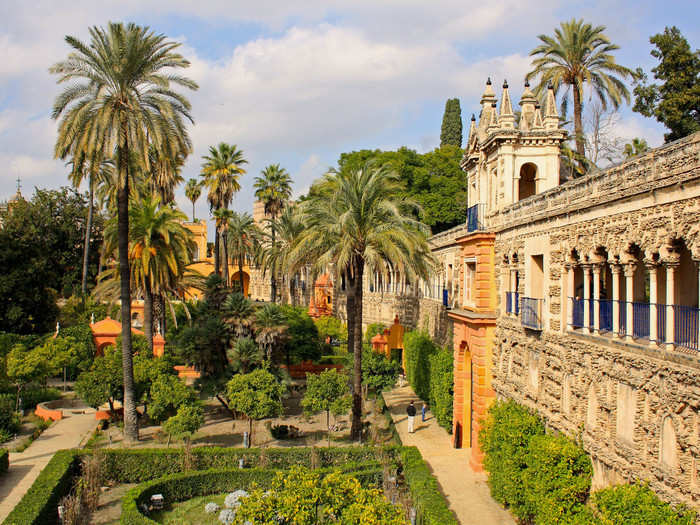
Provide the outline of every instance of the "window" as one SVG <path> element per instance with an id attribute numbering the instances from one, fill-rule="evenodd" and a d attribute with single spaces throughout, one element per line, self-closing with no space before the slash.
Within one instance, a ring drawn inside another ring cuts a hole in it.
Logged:
<path id="1" fill-rule="evenodd" d="M 474 261 L 465 261 L 464 270 L 464 305 L 474 306 L 475 300 L 475 294 L 476 262 Z"/>

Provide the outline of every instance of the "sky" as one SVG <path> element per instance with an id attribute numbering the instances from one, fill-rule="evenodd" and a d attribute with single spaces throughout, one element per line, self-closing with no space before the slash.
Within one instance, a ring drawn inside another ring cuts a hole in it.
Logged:
<path id="1" fill-rule="evenodd" d="M 561 21 L 577 18 L 606 27 L 606 35 L 621 48 L 616 55 L 618 63 L 649 72 L 654 63 L 648 37 L 676 24 L 694 49 L 700 47 L 700 1 L 539 1 L 505 0 L 494 2 L 463 0 L 259 0 L 250 3 L 237 0 L 123 0 L 119 1 L 51 0 L 0 0 L 0 202 L 14 195 L 19 177 L 25 197 L 36 188 L 57 188 L 68 184 L 65 162 L 52 158 L 57 123 L 49 118 L 53 101 L 61 89 L 48 67 L 67 56 L 66 34 L 88 41 L 88 27 L 114 21 L 136 22 L 181 43 L 180 51 L 192 64 L 184 73 L 199 83 L 199 91 L 188 93 L 195 123 L 189 129 L 194 149 L 182 171 L 185 178 L 197 177 L 207 148 L 222 141 L 238 145 L 249 162 L 233 207 L 240 211 L 252 211 L 254 178 L 269 164 L 279 163 L 291 174 L 295 196 L 306 192 L 311 182 L 336 163 L 340 153 L 365 148 L 395 149 L 404 145 L 423 153 L 438 146 L 445 99 L 460 98 L 466 134 L 471 113 L 477 113 L 486 78 L 491 77 L 496 88 L 507 78 L 514 102 L 518 100 L 538 34 L 551 34 Z M 623 106 L 613 132 L 620 139 L 645 138 L 652 147 L 663 143 L 664 126 Z M 182 186 L 176 194 L 177 203 L 188 215 L 193 211 Z M 205 196 L 197 202 L 197 217 L 209 215 Z"/>

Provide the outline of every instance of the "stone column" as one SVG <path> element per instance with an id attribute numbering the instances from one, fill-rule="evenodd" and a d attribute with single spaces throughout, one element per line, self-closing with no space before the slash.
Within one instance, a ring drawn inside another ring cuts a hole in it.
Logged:
<path id="1" fill-rule="evenodd" d="M 667 349 L 673 349 L 675 337 L 675 315 L 674 306 L 676 301 L 675 296 L 675 274 L 679 264 L 679 260 L 672 260 L 664 263 L 666 271 L 666 275 L 667 279 L 666 284 L 666 306 L 667 310 L 666 315 L 666 339 Z"/>
<path id="2" fill-rule="evenodd" d="M 619 337 L 620 335 L 619 329 L 620 321 L 620 280 L 621 268 L 619 264 L 611 264 L 612 280 L 612 296 L 613 300 L 612 305 L 612 329 L 613 337 Z"/>
<path id="3" fill-rule="evenodd" d="M 575 292 L 574 285 L 574 276 L 575 276 L 573 264 L 566 263 L 567 277 L 567 296 L 566 300 L 567 308 L 567 326 L 573 328 L 573 318 L 574 302 L 575 298 L 574 296 Z"/>
<path id="4" fill-rule="evenodd" d="M 583 330 L 587 333 L 591 333 L 590 326 L 590 309 L 589 304 L 591 299 L 590 294 L 591 266 L 590 264 L 583 264 L 583 282 L 584 286 L 583 309 Z"/>
<path id="5" fill-rule="evenodd" d="M 626 281 L 626 325 L 627 341 L 633 341 L 634 324 L 633 313 L 634 289 L 634 273 L 638 264 L 632 262 L 624 265 L 624 274 Z"/>
<path id="6" fill-rule="evenodd" d="M 593 294 L 594 316 L 594 331 L 597 335 L 600 330 L 600 282 L 601 264 L 592 264 L 593 278 Z"/>
<path id="7" fill-rule="evenodd" d="M 647 262 L 646 265 L 649 272 L 650 300 L 649 312 L 650 320 L 650 330 L 649 339 L 650 345 L 656 345 L 658 337 L 658 318 L 657 309 L 658 299 L 657 264 L 653 262 Z"/>

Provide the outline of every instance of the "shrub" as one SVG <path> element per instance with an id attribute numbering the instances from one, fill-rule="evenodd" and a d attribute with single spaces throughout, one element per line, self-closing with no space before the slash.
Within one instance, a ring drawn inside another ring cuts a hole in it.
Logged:
<path id="1" fill-rule="evenodd" d="M 522 483 L 525 499 L 525 511 L 537 524 L 566 523 L 573 516 L 582 512 L 590 490 L 592 473 L 592 462 L 581 446 L 566 436 L 545 434 L 533 436 L 530 441 L 528 454 L 525 459 L 527 465 L 522 474 Z"/>
<path id="2" fill-rule="evenodd" d="M 498 401 L 491 405 L 479 434 L 479 444 L 484 454 L 484 468 L 489 474 L 488 482 L 492 495 L 498 502 L 511 507 L 513 513 L 520 519 L 527 516 L 522 475 L 527 465 L 526 460 L 532 437 L 545 434 L 544 427 L 539 417 L 521 405 L 513 401 L 502 402 Z"/>
<path id="3" fill-rule="evenodd" d="M 18 431 L 20 424 L 20 416 L 15 410 L 16 402 L 14 394 L 6 394 L 4 395 L 0 395 L 0 436 L 10 436 Z M 0 438 L 0 442 L 6 440 L 1 437 Z"/>
<path id="4" fill-rule="evenodd" d="M 283 345 L 282 351 L 289 363 L 296 363 L 300 361 L 317 361 L 321 358 L 322 350 L 318 329 L 312 318 L 308 314 L 306 308 L 284 305 L 282 309 L 287 325 L 287 337 Z"/>
<path id="5" fill-rule="evenodd" d="M 4 449 L 0 449 L 0 474 L 6 473 L 9 468 L 9 452 L 8 450 L 3 448 Z"/>
<path id="6" fill-rule="evenodd" d="M 371 339 L 378 334 L 382 334 L 387 327 L 381 323 L 372 323 L 367 326 L 366 332 L 365 330 L 363 341 L 364 344 L 371 347 Z"/>
<path id="7" fill-rule="evenodd" d="M 204 413 L 202 407 L 197 404 L 184 404 L 179 407 L 176 414 L 168 419 L 163 426 L 163 431 L 167 433 L 170 438 L 182 439 L 188 444 L 191 437 L 204 423 Z"/>
<path id="8" fill-rule="evenodd" d="M 209 514 L 213 514 L 219 511 L 220 507 L 217 503 L 213 502 L 208 502 L 205 506 L 204 511 L 205 509 L 205 513 Z"/>
<path id="9" fill-rule="evenodd" d="M 442 349 L 429 357 L 430 370 L 430 397 L 429 399 L 430 407 L 439 425 L 451 432 L 452 431 L 454 383 L 453 366 L 453 356 L 452 352 L 446 349 Z"/>
<path id="10" fill-rule="evenodd" d="M 39 475 L 20 501 L 3 523 L 3 525 L 27 525 L 51 523 L 57 523 L 58 519 L 57 512 L 57 507 L 62 498 L 70 492 L 74 478 L 78 472 L 80 463 L 78 454 L 70 450 L 64 450 L 56 453 Z"/>
<path id="11" fill-rule="evenodd" d="M 592 500 L 602 518 L 602 523 L 618 523 L 628 525 L 691 525 L 695 523 L 696 517 L 696 512 L 685 507 L 675 508 L 667 503 L 662 501 L 648 486 L 639 484 L 620 485 L 607 488 L 593 494 Z"/>
<path id="12" fill-rule="evenodd" d="M 420 331 L 415 331 L 411 332 L 407 332 L 404 337 L 404 349 L 406 361 L 406 373 L 409 383 L 418 397 L 424 400 L 430 400 L 430 356 L 437 352 L 439 348 L 430 338 L 427 333 Z"/>
<path id="13" fill-rule="evenodd" d="M 382 354 L 369 350 L 364 350 L 362 358 L 362 380 L 363 384 L 376 393 L 391 389 L 395 384 L 400 371 L 400 364 L 388 359 Z"/>

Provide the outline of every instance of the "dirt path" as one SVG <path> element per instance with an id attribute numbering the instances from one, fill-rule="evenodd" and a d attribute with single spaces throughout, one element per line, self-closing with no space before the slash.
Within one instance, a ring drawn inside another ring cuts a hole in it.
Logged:
<path id="1" fill-rule="evenodd" d="M 429 412 L 427 421 L 421 422 L 420 410 L 422 403 L 408 385 L 383 394 L 402 442 L 405 446 L 416 446 L 431 469 L 450 505 L 462 525 L 514 525 L 515 521 L 510 514 L 491 498 L 485 475 L 473 472 L 469 466 L 470 449 L 453 449 L 450 435 L 440 427 Z M 415 431 L 412 435 L 407 432 L 407 421 L 406 408 L 411 400 L 416 401 L 418 411 L 415 424 Z"/>

